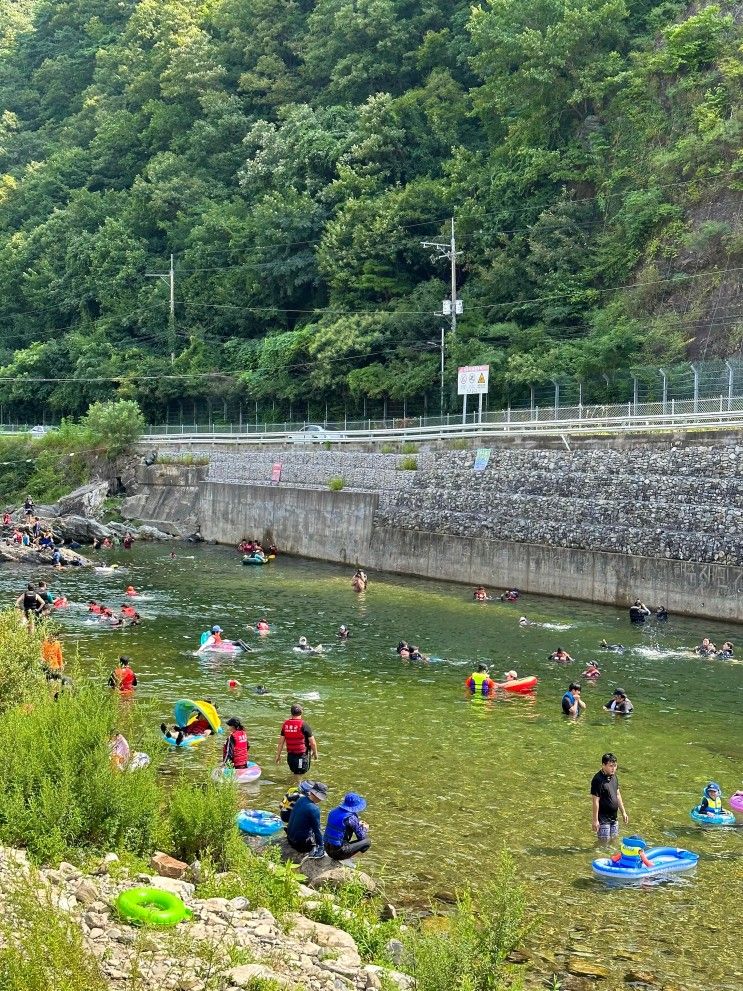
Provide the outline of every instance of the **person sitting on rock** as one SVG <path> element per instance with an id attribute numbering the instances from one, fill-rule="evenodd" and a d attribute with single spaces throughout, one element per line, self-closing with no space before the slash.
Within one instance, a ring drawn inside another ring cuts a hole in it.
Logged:
<path id="1" fill-rule="evenodd" d="M 366 808 L 367 802 L 360 794 L 349 792 L 344 797 L 341 803 L 329 812 L 324 837 L 324 849 L 328 856 L 337 861 L 346 860 L 358 854 L 366 852 L 372 845 L 368 835 L 369 828 L 367 823 L 357 817 Z"/>
<path id="2" fill-rule="evenodd" d="M 328 789 L 326 784 L 316 781 L 305 781 L 300 787 L 301 794 L 294 804 L 286 829 L 287 841 L 292 848 L 302 853 L 307 853 L 314 858 L 321 858 L 324 853 L 319 804 L 327 798 Z"/>

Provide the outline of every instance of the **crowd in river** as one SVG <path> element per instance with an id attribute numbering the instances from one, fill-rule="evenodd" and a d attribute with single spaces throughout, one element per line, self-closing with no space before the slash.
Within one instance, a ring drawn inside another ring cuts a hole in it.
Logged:
<path id="1" fill-rule="evenodd" d="M 330 795 L 327 784 L 308 775 L 319 759 L 317 738 L 297 701 L 280 727 L 275 756 L 277 766 L 285 753 L 287 766 L 294 780 L 276 814 L 244 809 L 238 823 L 247 833 L 256 830 L 267 834 L 284 828 L 288 845 L 299 853 L 316 859 L 326 855 L 335 860 L 347 860 L 371 848 L 369 825 L 359 816 L 366 806 L 366 798 L 352 790 L 329 812 L 323 829 L 320 808 Z M 210 735 L 225 735 L 220 766 L 214 770 L 214 780 L 252 781 L 262 772 L 252 758 L 247 728 L 237 714 L 223 721 L 211 699 L 176 701 L 171 724 L 161 723 L 162 740 L 172 747 L 192 747 Z M 616 755 L 607 751 L 591 781 L 592 827 L 600 841 L 609 842 L 618 835 L 620 816 L 625 825 L 629 820 L 618 783 Z M 506 694 L 534 695 L 538 678 L 509 669 L 496 680 L 486 664 L 478 664 L 465 681 L 466 695 L 473 700 L 496 699 Z M 64 596 L 55 596 L 44 581 L 29 584 L 15 602 L 29 623 L 69 604 Z M 117 610 L 91 599 L 86 606 L 90 619 L 113 626 L 136 625 L 143 620 L 134 603 L 138 594 L 134 585 L 128 585 Z M 197 655 L 250 652 L 254 649 L 243 638 L 227 639 L 218 623 L 202 631 Z M 65 678 L 61 642 L 47 635 L 42 649 L 44 670 L 59 692 L 71 683 Z M 642 837 L 625 837 L 620 851 L 611 861 L 622 868 L 651 867 Z M 122 653 L 107 682 L 111 689 L 130 697 L 139 684 L 131 658 Z M 114 767 L 136 769 L 150 762 L 146 754 L 132 752 L 124 735 L 116 732 L 109 745 Z M 566 718 L 577 719 L 587 710 L 579 678 L 571 679 L 559 703 Z M 694 813 L 709 820 L 722 815 L 722 792 L 717 782 L 709 782 Z M 267 563 L 278 555 L 277 547 L 246 539 L 238 547 L 245 563 Z M 628 609 L 632 625 L 668 621 L 668 612 L 662 605 L 651 611 L 639 598 Z M 615 686 L 602 709 L 618 717 L 631 717 L 635 707 L 624 688 Z M 428 663 L 433 659 L 411 640 L 400 639 L 395 650 L 402 661 Z M 481 584 L 473 590 L 473 601 L 516 603 L 522 598 L 518 589 L 510 588 L 494 597 Z M 704 657 L 733 658 L 733 642 L 726 640 L 719 649 L 706 637 L 693 651 Z M 323 654 L 324 644 L 311 644 L 305 635 L 298 637 L 293 649 L 300 654 Z M 548 658 L 558 666 L 576 663 L 569 651 L 558 645 Z M 350 581 L 353 591 L 363 594 L 369 587 L 369 577 L 358 568 Z M 517 621 L 520 628 L 567 629 L 559 624 L 535 622 L 522 614 Z M 594 684 L 603 674 L 598 663 L 593 659 L 586 664 L 581 677 Z M 260 637 L 268 636 L 273 629 L 264 615 L 246 629 Z M 598 647 L 608 653 L 624 653 L 624 645 L 602 639 Z M 348 641 L 353 634 L 346 624 L 339 625 L 335 635 L 338 641 Z M 115 564 L 100 569 L 107 574 L 117 574 Z M 229 688 L 239 688 L 238 680 L 230 679 Z M 263 685 L 255 687 L 257 695 L 267 692 Z M 31 524 L 38 522 L 30 506 Z"/>

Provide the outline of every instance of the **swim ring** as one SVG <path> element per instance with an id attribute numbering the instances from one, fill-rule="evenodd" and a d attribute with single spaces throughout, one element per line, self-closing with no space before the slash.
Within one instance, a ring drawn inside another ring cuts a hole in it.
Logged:
<path id="1" fill-rule="evenodd" d="M 593 860 L 592 867 L 594 873 L 606 879 L 621 882 L 661 876 L 674 872 L 680 872 L 689 870 L 695 867 L 699 858 L 698 854 L 679 848 L 658 847 L 648 849 L 644 852 L 652 864 L 649 868 L 641 864 L 636 867 L 621 867 L 613 862 L 610 857 L 601 857 Z"/>
<path id="2" fill-rule="evenodd" d="M 138 887 L 123 891 L 116 900 L 116 907 L 120 917 L 133 924 L 145 924 L 164 927 L 171 927 L 192 917 L 192 911 L 186 907 L 182 900 L 172 893 L 156 888 Z"/>
<path id="3" fill-rule="evenodd" d="M 175 747 L 184 747 L 182 748 L 192 747 L 206 739 L 207 735 L 188 735 L 184 736 L 180 743 L 176 742 L 176 736 L 167 736 L 163 733 L 162 736 L 163 740 L 169 745 Z"/>
<path id="4" fill-rule="evenodd" d="M 538 680 L 536 676 L 529 676 L 502 683 L 497 683 L 496 687 L 504 691 L 519 693 L 528 693 L 535 689 Z"/>
<path id="5" fill-rule="evenodd" d="M 250 782 L 258 779 L 262 772 L 261 766 L 251 760 L 246 768 L 237 769 L 229 767 L 218 767 L 213 770 L 211 776 L 213 780 L 219 782 L 230 781 L 234 781 L 238 783 Z"/>
<path id="6" fill-rule="evenodd" d="M 98 566 L 94 566 L 94 572 L 100 574 L 111 574 L 115 572 L 123 570 L 119 565 L 102 565 Z"/>
<path id="7" fill-rule="evenodd" d="M 263 836 L 270 836 L 282 829 L 283 823 L 280 817 L 276 814 L 261 810 L 251 810 L 243 809 L 238 814 L 236 818 L 237 825 L 240 830 L 250 835 Z"/>
<path id="8" fill-rule="evenodd" d="M 734 825 L 736 822 L 735 814 L 726 810 L 721 810 L 720 812 L 704 814 L 699 811 L 699 805 L 690 812 L 690 817 L 696 822 L 701 825 L 712 826 L 725 826 Z"/>
<path id="9" fill-rule="evenodd" d="M 222 641 L 222 642 L 208 646 L 206 643 L 198 648 L 198 653 L 227 653 L 231 654 L 240 652 L 243 648 L 238 644 L 231 641 Z"/>
<path id="10" fill-rule="evenodd" d="M 252 554 L 248 555 L 245 555 L 242 560 L 242 565 L 258 565 L 258 566 L 266 564 L 268 560 L 264 560 L 262 557 Z"/>
<path id="11" fill-rule="evenodd" d="M 730 798 L 728 804 L 733 811 L 743 813 L 743 792 L 737 790 Z"/>

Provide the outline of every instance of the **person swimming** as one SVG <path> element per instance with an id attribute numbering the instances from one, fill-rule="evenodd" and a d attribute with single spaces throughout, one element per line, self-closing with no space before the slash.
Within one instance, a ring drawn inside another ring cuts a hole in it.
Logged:
<path id="1" fill-rule="evenodd" d="M 548 659 L 560 663 L 570 663 L 574 660 L 570 654 L 559 646 L 549 657 Z"/>
<path id="2" fill-rule="evenodd" d="M 599 644 L 600 648 L 607 651 L 619 653 L 623 653 L 625 649 L 624 645 L 620 644 L 610 644 L 604 639 L 602 639 Z"/>
<path id="3" fill-rule="evenodd" d="M 321 643 L 315 646 L 310 645 L 306 637 L 303 636 L 299 638 L 298 642 L 294 648 L 295 651 L 310 653 L 323 653 L 323 647 Z"/>
<path id="4" fill-rule="evenodd" d="M 582 676 L 593 680 L 597 679 L 601 675 L 601 671 L 595 662 L 591 661 L 592 662 L 588 662 L 586 669 L 582 672 Z"/>
<path id="5" fill-rule="evenodd" d="M 519 617 L 519 626 L 526 627 L 536 625 L 535 623 L 524 616 Z"/>
<path id="6" fill-rule="evenodd" d="M 341 624 L 336 634 L 339 639 L 346 640 L 350 638 L 350 631 L 346 625 Z"/>

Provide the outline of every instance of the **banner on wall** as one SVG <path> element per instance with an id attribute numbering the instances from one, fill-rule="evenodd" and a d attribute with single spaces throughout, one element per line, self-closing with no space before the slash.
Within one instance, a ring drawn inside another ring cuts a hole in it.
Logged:
<path id="1" fill-rule="evenodd" d="M 272 468 L 271 479 L 271 484 L 276 484 L 280 483 L 281 479 L 282 471 L 283 467 L 282 463 L 274 463 Z"/>

